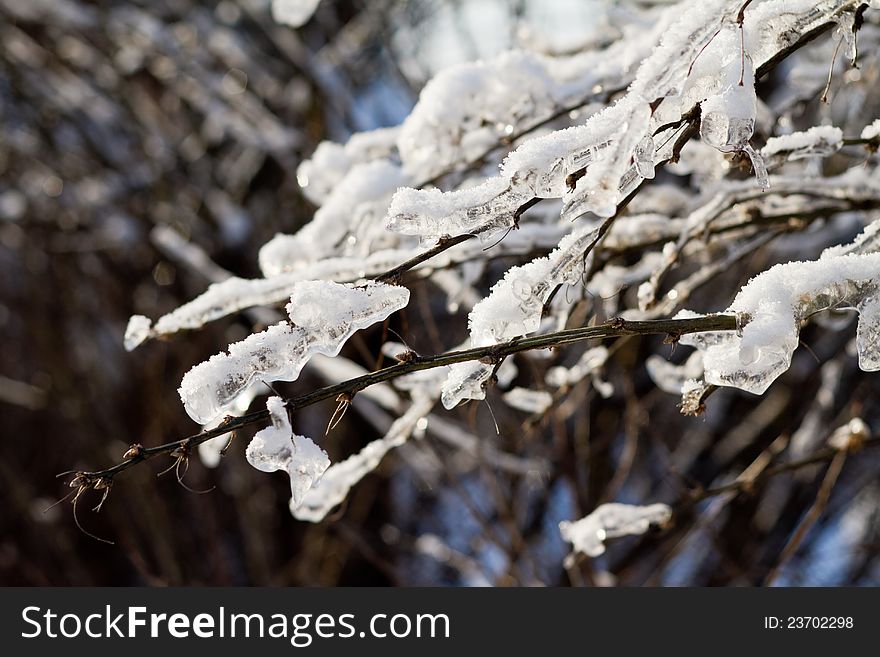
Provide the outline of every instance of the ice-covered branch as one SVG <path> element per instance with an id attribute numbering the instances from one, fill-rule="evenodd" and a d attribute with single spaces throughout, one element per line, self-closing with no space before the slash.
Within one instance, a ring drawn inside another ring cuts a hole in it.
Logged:
<path id="1" fill-rule="evenodd" d="M 695 332 L 732 331 L 736 329 L 736 317 L 732 315 L 707 315 L 702 317 L 665 320 L 635 321 L 614 320 L 600 325 L 571 329 L 527 338 L 515 339 L 505 343 L 450 352 L 435 356 L 420 356 L 349 380 L 312 391 L 285 401 L 287 411 L 292 412 L 324 400 L 346 395 L 351 396 L 370 386 L 421 371 L 447 367 L 459 363 L 487 358 L 502 358 L 517 353 L 578 343 L 589 340 L 629 335 L 668 335 L 676 337 Z M 243 427 L 266 421 L 270 416 L 268 410 L 257 410 L 241 416 L 228 418 L 218 426 L 185 438 L 154 447 L 141 447 L 131 452 L 124 461 L 104 470 L 94 471 L 78 471 L 76 474 L 89 481 L 111 478 L 137 464 L 162 454 L 169 454 L 180 449 L 189 449 L 207 441 Z"/>
<path id="2" fill-rule="evenodd" d="M 704 352 L 705 380 L 714 385 L 734 387 L 761 395 L 774 380 L 790 367 L 792 356 L 798 345 L 801 324 L 816 313 L 832 309 L 856 309 L 859 315 L 856 343 L 860 368 L 866 371 L 880 370 L 880 254 L 857 246 L 853 251 L 831 249 L 815 261 L 779 264 L 753 278 L 738 294 L 728 309 L 739 317 L 744 325 L 738 333 L 701 334 L 683 338 L 682 343 L 694 346 Z M 859 245 L 874 245 L 872 239 L 877 228 L 873 227 L 855 243 Z M 687 312 L 680 317 L 693 316 Z"/>
<path id="3" fill-rule="evenodd" d="M 563 521 L 559 523 L 560 534 L 564 540 L 572 544 L 572 550 L 593 557 L 599 556 L 605 552 L 605 541 L 625 536 L 645 534 L 652 526 L 662 527 L 668 523 L 672 516 L 672 510 L 665 504 L 654 504 L 647 506 L 639 506 L 615 503 L 605 503 L 583 518 L 575 522 Z"/>

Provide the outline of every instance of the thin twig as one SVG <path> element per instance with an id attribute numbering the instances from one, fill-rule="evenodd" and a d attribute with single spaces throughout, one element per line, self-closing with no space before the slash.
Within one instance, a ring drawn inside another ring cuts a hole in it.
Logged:
<path id="1" fill-rule="evenodd" d="M 370 386 L 414 372 L 442 367 L 462 362 L 484 359 L 500 359 L 513 354 L 532 350 L 559 347 L 588 340 L 633 335 L 676 335 L 708 331 L 737 330 L 737 318 L 733 315 L 719 314 L 695 318 L 631 321 L 618 318 L 600 325 L 576 328 L 535 336 L 516 339 L 500 344 L 449 352 L 432 356 L 416 357 L 352 379 L 285 400 L 287 411 L 295 411 L 330 398 L 337 398 L 341 395 L 353 395 Z M 96 481 L 102 478 L 110 478 L 146 460 L 178 450 L 186 451 L 211 439 L 243 427 L 263 422 L 269 418 L 268 410 L 258 410 L 229 420 L 217 427 L 183 439 L 156 446 L 130 450 L 128 458 L 112 467 L 98 471 L 78 471 L 73 473 L 87 481 Z"/>

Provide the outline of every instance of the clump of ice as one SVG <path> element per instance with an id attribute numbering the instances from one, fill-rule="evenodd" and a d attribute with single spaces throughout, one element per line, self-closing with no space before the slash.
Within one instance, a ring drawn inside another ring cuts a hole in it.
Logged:
<path id="1" fill-rule="evenodd" d="M 423 189 L 401 188 L 394 195 L 384 224 L 388 230 L 408 235 L 415 235 L 427 241 L 444 235 L 453 236 L 464 234 L 481 234 L 513 226 L 516 211 L 531 196 L 512 189 L 509 182 L 496 176 L 476 186 L 463 188 L 452 192 L 442 192 L 436 189 Z"/>
<path id="2" fill-rule="evenodd" d="M 272 425 L 256 433 L 246 449 L 246 460 L 255 468 L 263 472 L 285 471 L 290 478 L 291 490 L 290 508 L 298 508 L 308 490 L 317 482 L 330 465 L 330 461 L 325 451 L 308 438 L 294 433 L 283 400 L 279 397 L 268 397 L 266 406 L 270 414 Z"/>
<path id="3" fill-rule="evenodd" d="M 872 371 L 880 370 L 880 253 L 851 254 L 823 257 L 816 261 L 794 262 L 777 265 L 753 278 L 739 292 L 728 310 L 737 314 L 744 324 L 740 335 L 733 331 L 695 334 L 683 337 L 681 343 L 694 345 L 704 352 L 705 380 L 714 385 L 734 387 L 760 395 L 790 366 L 793 353 L 798 346 L 801 323 L 814 313 L 833 308 L 854 308 L 858 310 L 857 350 L 861 370 Z"/>
<path id="4" fill-rule="evenodd" d="M 558 285 L 576 282 L 589 261 L 584 254 L 597 235 L 597 229 L 586 226 L 575 230 L 561 240 L 558 247 L 548 256 L 535 259 L 527 264 L 510 268 L 502 280 L 493 286 L 489 295 L 476 304 L 469 315 L 470 345 L 476 347 L 500 343 L 537 331 L 540 327 L 544 305 Z M 486 387 L 493 371 L 493 365 L 479 362 L 468 362 L 452 365 L 441 396 L 444 407 L 450 409 L 465 399 L 484 399 Z"/>
<path id="5" fill-rule="evenodd" d="M 434 398 L 418 397 L 402 416 L 394 422 L 384 437 L 371 442 L 359 452 L 327 469 L 319 483 L 307 490 L 300 504 L 294 506 L 291 502 L 291 511 L 296 519 L 312 522 L 321 522 L 332 509 L 345 500 L 351 488 L 367 474 L 376 468 L 388 452 L 406 442 L 419 425 L 420 421 L 429 413 L 436 402 Z"/>
<path id="6" fill-rule="evenodd" d="M 563 521 L 559 523 L 560 534 L 564 540 L 572 544 L 573 552 L 579 552 L 591 557 L 599 556 L 605 552 L 605 541 L 629 535 L 641 535 L 648 531 L 651 526 L 665 526 L 673 516 L 670 507 L 665 504 L 656 504 L 640 506 L 616 503 L 607 503 L 599 506 L 592 513 L 577 521 Z"/>

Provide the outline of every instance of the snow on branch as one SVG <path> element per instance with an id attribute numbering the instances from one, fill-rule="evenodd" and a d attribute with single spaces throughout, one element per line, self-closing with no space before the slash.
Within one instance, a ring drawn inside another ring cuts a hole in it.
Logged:
<path id="1" fill-rule="evenodd" d="M 334 357 L 353 333 L 384 319 L 408 303 L 409 291 L 405 288 L 370 281 L 365 286 L 345 285 L 324 281 L 305 281 L 295 284 L 287 309 L 291 322 L 281 322 L 230 346 L 227 353 L 221 353 L 194 367 L 183 377 L 179 392 L 186 411 L 196 421 L 205 425 L 220 416 L 235 403 L 236 398 L 252 386 L 263 382 L 296 380 L 304 366 L 315 353 Z"/>
<path id="2" fill-rule="evenodd" d="M 817 261 L 781 263 L 756 276 L 739 292 L 728 310 L 737 314 L 743 325 L 740 332 L 722 332 L 682 337 L 681 342 L 699 348 L 703 353 L 706 383 L 734 387 L 760 395 L 791 365 L 792 354 L 798 346 L 801 324 L 816 313 L 833 309 L 854 309 L 858 311 L 857 346 L 859 365 L 865 371 L 880 371 L 880 253 L 846 251 L 839 248 L 825 252 Z M 878 230 L 872 226 L 856 243 L 865 245 Z M 677 317 L 691 317 L 692 313 L 682 312 Z"/>
<path id="3" fill-rule="evenodd" d="M 601 505 L 584 518 L 573 522 L 563 521 L 559 523 L 560 534 L 564 540 L 572 544 L 573 552 L 585 554 L 590 557 L 597 557 L 605 552 L 605 544 L 606 540 L 632 535 L 641 535 L 648 531 L 652 526 L 663 527 L 670 521 L 672 514 L 670 507 L 665 504 L 655 504 L 643 506 L 615 503 L 607 503 Z"/>

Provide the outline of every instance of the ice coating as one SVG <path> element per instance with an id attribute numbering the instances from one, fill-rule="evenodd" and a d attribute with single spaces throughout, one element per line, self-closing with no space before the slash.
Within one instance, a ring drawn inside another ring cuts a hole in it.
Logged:
<path id="1" fill-rule="evenodd" d="M 445 409 L 450 410 L 463 401 L 470 400 L 480 400 L 485 399 L 487 385 L 492 376 L 493 366 L 476 361 L 452 364 L 442 387 L 441 401 Z"/>
<path id="2" fill-rule="evenodd" d="M 662 15 L 671 22 L 663 27 L 661 44 L 644 59 L 626 93 L 615 104 L 589 116 L 582 124 L 524 141 L 505 158 L 500 176 L 489 181 L 496 191 L 507 189 L 509 194 L 547 198 L 565 198 L 564 216 L 575 217 L 587 212 L 610 217 L 616 210 L 616 203 L 652 174 L 657 162 L 670 158 L 678 128 L 667 128 L 654 135 L 660 126 L 679 125 L 683 115 L 701 105 L 701 136 L 706 143 L 723 152 L 742 151 L 750 157 L 760 188 L 768 189 L 769 179 L 763 157 L 749 144 L 756 122 L 755 74 L 759 67 L 792 44 L 797 35 L 813 31 L 857 7 L 853 0 L 828 0 L 817 2 L 772 0 L 745 8 L 742 26 L 737 20 L 743 4 L 740 0 L 714 0 L 688 6 L 687 13 L 675 6 Z M 513 203 L 502 203 L 498 213 L 488 212 L 483 225 L 506 225 Z M 448 228 L 432 227 L 434 234 L 453 234 L 454 222 Z M 479 199 L 480 208 L 486 210 L 487 199 Z"/>
<path id="3" fill-rule="evenodd" d="M 614 147 L 606 148 L 586 169 L 585 175 L 578 180 L 574 189 L 563 197 L 563 217 L 572 219 L 589 211 L 601 217 L 610 217 L 616 213 L 618 203 L 643 177 L 637 172 L 646 171 L 653 177 L 655 153 L 648 129 L 651 113 L 648 105 L 631 96 L 612 108 L 627 119 L 618 123 L 609 138 Z M 635 158 L 636 164 L 631 166 L 630 160 Z M 647 143 L 651 144 L 650 149 L 646 148 Z"/>
<path id="4" fill-rule="evenodd" d="M 374 282 L 359 286 L 321 281 L 304 281 L 295 283 L 287 309 L 292 323 L 282 322 L 230 346 L 227 353 L 221 353 L 194 367 L 183 378 L 178 392 L 189 416 L 201 424 L 207 424 L 232 407 L 237 397 L 253 385 L 276 380 L 291 381 L 296 380 L 305 364 L 316 353 L 335 356 L 353 333 L 384 319 L 407 304 L 410 292 L 405 288 Z"/>
<path id="5" fill-rule="evenodd" d="M 607 503 L 601 505 L 584 518 L 576 521 L 563 521 L 559 523 L 560 534 L 564 540 L 572 544 L 572 550 L 594 558 L 605 553 L 605 540 L 631 535 L 641 535 L 648 531 L 651 526 L 665 526 L 671 518 L 672 512 L 667 504 L 655 504 L 643 506 L 615 503 Z"/>
<path id="6" fill-rule="evenodd" d="M 544 304 L 557 285 L 576 282 L 588 263 L 584 256 L 588 246 L 597 238 L 597 230 L 589 226 L 582 226 L 563 238 L 556 249 L 547 256 L 535 259 L 524 265 L 510 268 L 502 280 L 493 286 L 488 296 L 475 305 L 469 316 L 469 328 L 473 347 L 501 342 L 533 332 L 539 328 Z"/>
<path id="7" fill-rule="evenodd" d="M 502 395 L 508 405 L 519 410 L 530 413 L 544 413 L 552 404 L 553 398 L 549 392 L 541 390 L 536 390 L 520 387 L 516 387 Z"/>
<path id="8" fill-rule="evenodd" d="M 308 438 L 294 433 L 283 401 L 280 397 L 272 396 L 267 399 L 267 406 L 272 424 L 256 433 L 246 449 L 246 459 L 251 466 L 263 472 L 285 471 L 290 478 L 291 490 L 290 508 L 297 508 L 308 490 L 317 482 L 330 465 L 330 461 L 325 451 Z"/>
<path id="9" fill-rule="evenodd" d="M 754 130 L 757 112 L 757 98 L 755 90 L 755 73 L 751 55 L 747 52 L 737 57 L 738 50 L 734 45 L 740 36 L 738 28 L 728 28 L 719 33 L 716 39 L 707 49 L 712 51 L 703 55 L 711 57 L 716 49 L 724 55 L 719 55 L 721 67 L 718 90 L 701 102 L 701 113 L 700 134 L 702 141 L 722 152 L 743 151 L 750 157 L 760 187 L 766 190 L 769 186 L 767 172 L 761 155 L 752 148 L 749 142 Z"/>
<path id="10" fill-rule="evenodd" d="M 431 410 L 436 402 L 433 398 L 418 397 L 401 417 L 396 420 L 382 438 L 372 441 L 356 454 L 343 461 L 334 464 L 324 472 L 320 482 L 306 491 L 300 504 L 294 506 L 291 502 L 291 512 L 296 519 L 317 523 L 324 519 L 328 513 L 345 499 L 352 488 L 367 474 L 376 468 L 388 452 L 406 442 L 419 423 Z"/>
<path id="11" fill-rule="evenodd" d="M 513 226 L 516 210 L 531 196 L 527 194 L 515 191 L 505 179 L 495 177 L 475 186 L 444 193 L 436 189 L 423 189 L 401 188 L 394 195 L 384 224 L 388 230 L 408 235 L 416 235 L 427 241 L 444 235 L 479 234 Z"/>
<path id="12" fill-rule="evenodd" d="M 489 295 L 476 304 L 469 315 L 470 346 L 482 346 L 499 343 L 537 331 L 540 326 L 544 305 L 557 285 L 576 282 L 587 263 L 584 254 L 597 235 L 597 229 L 585 226 L 575 230 L 561 240 L 558 247 L 549 255 L 508 270 L 503 279 L 493 286 Z M 441 400 L 445 408 L 450 409 L 465 399 L 485 399 L 485 390 L 494 366 L 478 362 L 453 364 L 443 386 Z"/>

